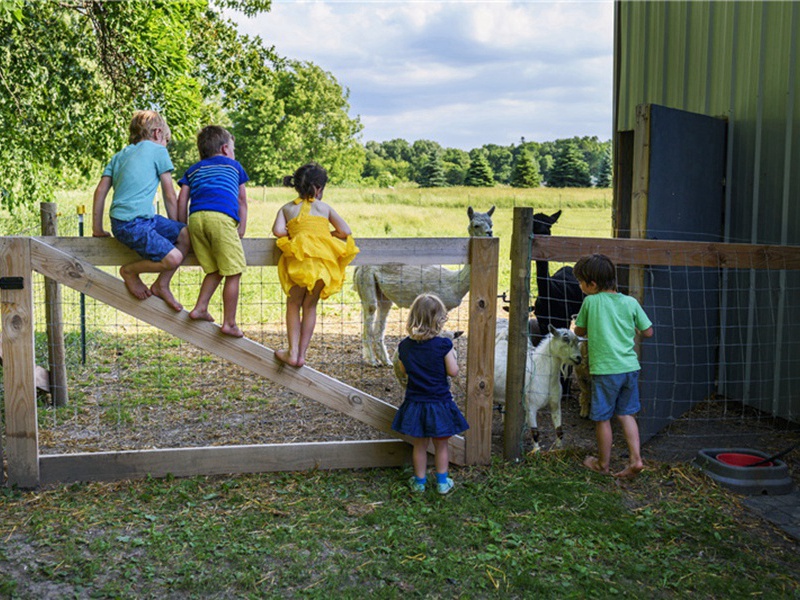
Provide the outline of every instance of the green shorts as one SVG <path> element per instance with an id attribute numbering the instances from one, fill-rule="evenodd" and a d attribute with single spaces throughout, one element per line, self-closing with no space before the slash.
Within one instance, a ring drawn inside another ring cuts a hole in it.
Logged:
<path id="1" fill-rule="evenodd" d="M 238 224 L 236 220 L 225 214 L 214 211 L 199 211 L 189 215 L 188 226 L 191 239 L 192 249 L 205 273 L 211 273 L 219 271 L 219 275 L 226 276 L 236 275 L 243 272 L 246 266 L 246 261 L 241 241 L 238 234 Z"/>

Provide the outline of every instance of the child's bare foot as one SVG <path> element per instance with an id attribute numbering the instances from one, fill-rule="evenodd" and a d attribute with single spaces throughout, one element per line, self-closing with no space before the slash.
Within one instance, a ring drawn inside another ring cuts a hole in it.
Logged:
<path id="1" fill-rule="evenodd" d="M 209 313 L 207 309 L 199 310 L 194 308 L 189 314 L 189 318 L 196 320 L 202 320 L 212 322 L 216 319 Z"/>
<path id="2" fill-rule="evenodd" d="M 220 329 L 223 334 L 233 337 L 240 338 L 245 337 L 243 332 L 237 325 L 230 326 L 223 324 Z"/>
<path id="3" fill-rule="evenodd" d="M 280 349 L 275 351 L 275 357 L 280 361 L 290 365 L 291 366 L 302 366 L 297 364 L 296 359 L 292 359 L 288 350 L 284 349 Z"/>
<path id="4" fill-rule="evenodd" d="M 609 474 L 609 471 L 608 467 L 604 468 L 601 466 L 599 459 L 593 456 L 587 456 L 583 462 L 583 466 L 591 470 L 601 474 Z"/>
<path id="5" fill-rule="evenodd" d="M 178 312 L 182 310 L 183 306 L 176 300 L 169 288 L 165 288 L 156 282 L 151 286 L 150 290 L 152 294 L 162 299 L 174 310 Z"/>
<path id="6" fill-rule="evenodd" d="M 151 291 L 144 283 L 141 279 L 138 274 L 128 272 L 125 266 L 122 266 L 119 271 L 129 292 L 137 298 L 143 300 L 151 296 L 152 295 Z"/>
<path id="7" fill-rule="evenodd" d="M 639 463 L 628 465 L 626 468 L 619 472 L 614 474 L 613 476 L 620 479 L 633 479 L 642 471 L 644 467 L 642 463 L 638 462 Z"/>

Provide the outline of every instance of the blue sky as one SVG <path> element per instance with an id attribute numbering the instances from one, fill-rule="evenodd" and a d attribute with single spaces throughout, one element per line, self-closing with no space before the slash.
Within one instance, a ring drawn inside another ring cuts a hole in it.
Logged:
<path id="1" fill-rule="evenodd" d="M 434 140 L 446 147 L 469 149 L 489 143 L 502 145 L 517 144 L 523 135 L 527 141 L 545 141 L 575 136 L 596 135 L 602 140 L 610 139 L 612 126 L 613 0 L 535 0 L 521 1 L 487 0 L 416 1 L 376 0 L 274 0 L 271 11 L 251 19 L 232 14 L 242 33 L 259 36 L 281 56 L 313 62 L 329 72 L 350 92 L 350 116 L 359 116 L 364 127 L 360 141 L 384 141 L 396 138 Z"/>

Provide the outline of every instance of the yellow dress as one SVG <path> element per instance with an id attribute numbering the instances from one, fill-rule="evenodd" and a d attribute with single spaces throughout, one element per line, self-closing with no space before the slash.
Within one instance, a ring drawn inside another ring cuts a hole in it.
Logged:
<path id="1" fill-rule="evenodd" d="M 345 241 L 332 236 L 329 222 L 326 217 L 309 214 L 314 198 L 304 200 L 299 198 L 293 202 L 302 205 L 299 215 L 287 222 L 288 236 L 279 237 L 276 242 L 282 253 L 278 263 L 278 274 L 284 292 L 288 295 L 291 288 L 296 285 L 313 291 L 317 281 L 321 280 L 325 283 L 319 298 L 324 299 L 338 292 L 343 285 L 346 267 L 359 252 L 351 234 Z"/>

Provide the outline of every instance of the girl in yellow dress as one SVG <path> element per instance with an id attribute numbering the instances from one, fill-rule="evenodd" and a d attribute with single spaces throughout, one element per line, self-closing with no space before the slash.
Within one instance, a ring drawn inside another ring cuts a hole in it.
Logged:
<path id="1" fill-rule="evenodd" d="M 290 365 L 298 367 L 305 365 L 305 355 L 316 324 L 316 306 L 319 300 L 327 298 L 341 289 L 344 280 L 345 268 L 359 252 L 352 237 L 351 229 L 329 204 L 322 201 L 323 191 L 328 179 L 326 169 L 315 163 L 309 163 L 297 169 L 293 176 L 285 177 L 282 184 L 296 188 L 299 197 L 279 209 L 273 227 L 273 233 L 282 252 L 278 265 L 278 274 L 283 290 L 287 294 L 286 321 L 289 348 L 275 351 L 276 358 Z"/>

